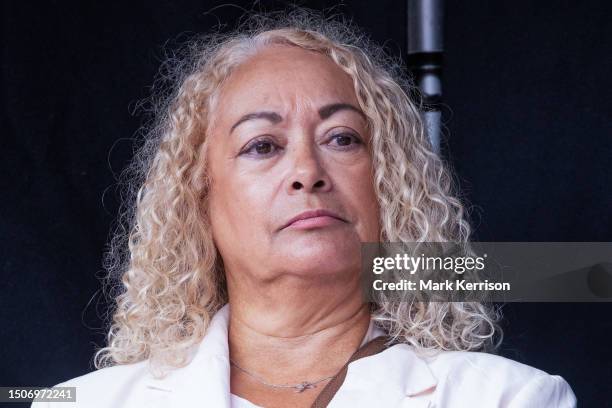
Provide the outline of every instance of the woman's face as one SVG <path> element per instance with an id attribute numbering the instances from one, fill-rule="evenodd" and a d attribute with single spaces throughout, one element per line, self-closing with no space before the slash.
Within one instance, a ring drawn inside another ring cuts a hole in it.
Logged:
<path id="1" fill-rule="evenodd" d="M 372 163 L 366 146 L 369 137 L 365 118 L 358 105 L 351 78 L 324 55 L 289 46 L 277 45 L 267 48 L 237 68 L 222 87 L 209 135 L 208 163 L 211 182 L 209 208 L 214 239 L 229 275 L 248 273 L 256 279 L 270 280 L 284 274 L 306 276 L 360 273 L 360 242 L 379 240 L 379 211 L 372 181 Z"/>

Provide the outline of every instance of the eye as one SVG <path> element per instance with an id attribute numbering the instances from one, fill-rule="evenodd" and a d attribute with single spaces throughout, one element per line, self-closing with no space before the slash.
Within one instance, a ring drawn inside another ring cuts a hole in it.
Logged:
<path id="1" fill-rule="evenodd" d="M 343 149 L 349 149 L 358 145 L 362 144 L 361 139 L 356 135 L 352 133 L 348 132 L 341 132 L 343 133 L 338 133 L 334 135 L 330 138 L 329 144 L 336 148 Z"/>
<path id="2" fill-rule="evenodd" d="M 280 148 L 273 141 L 266 139 L 256 139 L 249 143 L 241 150 L 240 155 L 245 155 L 257 157 L 265 157 L 270 155 L 277 151 Z"/>

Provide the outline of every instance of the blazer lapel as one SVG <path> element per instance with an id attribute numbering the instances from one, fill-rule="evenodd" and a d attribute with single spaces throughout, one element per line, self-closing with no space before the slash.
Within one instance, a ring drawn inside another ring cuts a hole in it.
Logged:
<path id="1" fill-rule="evenodd" d="M 203 341 L 191 351 L 192 358 L 190 363 L 186 366 L 172 371 L 163 379 L 156 379 L 152 377 L 145 382 L 144 396 L 148 407 L 165 407 L 178 408 L 201 407 L 230 408 L 230 373 L 228 339 L 229 305 L 225 305 L 214 315 Z"/>
<path id="2" fill-rule="evenodd" d="M 415 354 L 411 346 L 404 344 L 397 344 L 375 355 L 357 360 L 349 364 L 346 379 L 330 403 L 328 408 L 347 407 L 360 407 L 373 406 L 423 408 L 431 406 L 431 399 L 437 384 L 437 381 L 426 362 Z"/>

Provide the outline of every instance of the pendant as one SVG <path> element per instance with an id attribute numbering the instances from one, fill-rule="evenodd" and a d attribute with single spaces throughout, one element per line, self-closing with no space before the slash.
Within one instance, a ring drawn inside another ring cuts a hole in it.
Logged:
<path id="1" fill-rule="evenodd" d="M 315 388 L 316 386 L 313 384 L 305 381 L 295 386 L 297 394 L 298 393 L 300 393 L 306 390 L 307 389 Z"/>

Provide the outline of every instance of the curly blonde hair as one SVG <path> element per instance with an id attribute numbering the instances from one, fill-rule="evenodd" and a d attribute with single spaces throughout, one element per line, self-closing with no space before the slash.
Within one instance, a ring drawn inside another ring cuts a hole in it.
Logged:
<path id="1" fill-rule="evenodd" d="M 414 88 L 401 63 L 372 42 L 349 22 L 304 9 L 295 9 L 289 12 L 250 15 L 238 29 L 228 34 L 213 33 L 192 40 L 163 65 L 161 79 L 172 84 L 153 100 L 155 122 L 149 128 L 144 142 L 124 174 L 128 189 L 106 259 L 108 296 L 115 300 L 106 345 L 95 353 L 94 363 L 97 368 L 146 360 L 169 369 L 189 364 L 188 350 L 202 340 L 212 317 L 228 300 L 222 261 L 214 245 L 207 215 L 208 182 L 205 163 L 206 137 L 212 111 L 222 83 L 236 67 L 263 48 L 275 44 L 289 45 L 325 54 L 351 77 L 360 106 L 368 119 L 372 142 L 370 147 L 374 171 L 374 185 L 380 207 L 381 242 L 467 242 L 471 231 L 464 208 L 456 192 L 456 183 L 448 166 L 433 152 L 425 133 Z M 418 350 L 482 350 L 492 345 L 499 330 L 497 310 L 481 302 L 414 302 L 398 291 L 397 298 L 382 297 L 371 305 L 372 318 L 395 340 L 411 344 Z"/>

